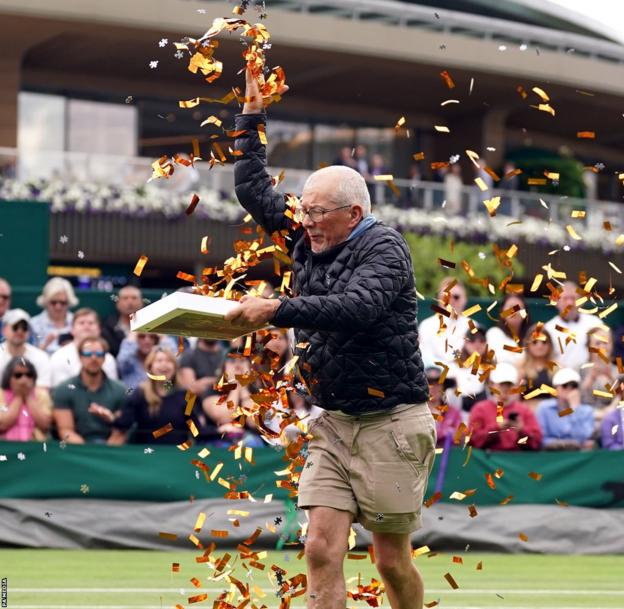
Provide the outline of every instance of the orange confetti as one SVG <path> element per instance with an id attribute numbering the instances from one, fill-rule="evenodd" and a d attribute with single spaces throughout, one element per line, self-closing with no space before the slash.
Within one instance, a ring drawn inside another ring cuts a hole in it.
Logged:
<path id="1" fill-rule="evenodd" d="M 452 558 L 452 562 L 456 564 L 463 564 L 463 558 L 459 556 L 453 556 Z"/>
<path id="2" fill-rule="evenodd" d="M 442 493 L 439 491 L 433 494 L 430 498 L 425 501 L 424 502 L 425 507 L 429 508 L 431 506 L 442 498 Z"/>
<path id="3" fill-rule="evenodd" d="M 200 198 L 197 194 L 193 194 L 192 200 L 186 209 L 185 212 L 186 215 L 191 215 L 195 210 L 200 200 Z"/>
<path id="4" fill-rule="evenodd" d="M 144 255 L 141 255 L 138 260 L 135 266 L 133 273 L 138 277 L 140 277 L 146 264 L 148 261 L 148 257 Z"/>
<path id="5" fill-rule="evenodd" d="M 153 431 L 152 434 L 155 439 L 156 439 L 172 431 L 173 430 L 173 426 L 171 423 L 167 423 L 167 424 L 158 429 Z"/>
<path id="6" fill-rule="evenodd" d="M 456 581 L 450 573 L 445 573 L 444 577 L 447 581 L 448 582 L 452 589 L 457 589 L 460 587 L 459 586 Z"/>
<path id="7" fill-rule="evenodd" d="M 476 570 L 483 570 L 483 563 L 481 562 L 479 562 L 476 567 Z"/>
<path id="8" fill-rule="evenodd" d="M 178 540 L 177 539 L 177 535 L 172 533 L 163 532 L 159 532 L 159 537 L 172 541 Z"/>
<path id="9" fill-rule="evenodd" d="M 513 499 L 513 495 L 510 495 L 500 501 L 500 505 L 506 505 Z"/>
<path id="10" fill-rule="evenodd" d="M 584 139 L 595 139 L 596 135 L 594 131 L 580 131 L 578 132 L 577 133 L 577 138 Z"/>
<path id="11" fill-rule="evenodd" d="M 531 472 L 528 473 L 528 476 L 537 481 L 538 481 L 542 479 L 542 475 L 536 472 L 531 471 Z"/>
<path id="12" fill-rule="evenodd" d="M 367 390 L 369 395 L 376 397 L 384 398 L 385 396 L 384 392 L 381 391 L 377 389 L 371 388 L 369 387 Z"/>
<path id="13" fill-rule="evenodd" d="M 561 417 L 559 418 L 567 416 L 573 413 L 575 411 L 570 407 L 567 408 L 558 412 L 558 416 Z"/>
<path id="14" fill-rule="evenodd" d="M 178 563 L 172 563 L 172 572 L 180 572 L 180 564 Z"/>
<path id="15" fill-rule="evenodd" d="M 469 516 L 472 518 L 478 516 L 478 513 L 475 505 L 473 504 L 469 506 L 468 505 Z"/>
<path id="16" fill-rule="evenodd" d="M 523 533 L 519 533 L 518 537 L 519 537 L 520 540 L 524 542 L 528 542 L 528 537 L 527 535 Z"/>
<path id="17" fill-rule="evenodd" d="M 188 600 L 189 603 L 194 603 L 201 602 L 208 599 L 208 595 L 209 594 L 206 593 L 195 596 L 189 597 Z"/>
<path id="18" fill-rule="evenodd" d="M 445 70 L 440 73 L 440 75 L 447 86 L 450 89 L 454 88 L 455 84 L 452 78 L 447 70 Z"/>
<path id="19" fill-rule="evenodd" d="M 486 473 L 485 475 L 486 481 L 489 487 L 494 490 L 496 489 L 496 485 L 490 473 Z"/>

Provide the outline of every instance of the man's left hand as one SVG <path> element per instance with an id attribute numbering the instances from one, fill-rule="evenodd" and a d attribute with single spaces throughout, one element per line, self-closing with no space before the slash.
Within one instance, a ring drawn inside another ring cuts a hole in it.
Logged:
<path id="1" fill-rule="evenodd" d="M 232 321 L 235 323 L 249 323 L 254 325 L 264 323 L 271 320 L 281 303 L 278 299 L 270 299 L 248 296 L 246 295 L 241 298 L 239 306 L 230 312 L 225 317 L 226 321 Z"/>

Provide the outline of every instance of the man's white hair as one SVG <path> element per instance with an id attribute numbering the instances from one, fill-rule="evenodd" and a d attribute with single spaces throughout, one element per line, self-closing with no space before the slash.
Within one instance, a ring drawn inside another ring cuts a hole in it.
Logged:
<path id="1" fill-rule="evenodd" d="M 362 208 L 364 217 L 371 214 L 371 205 L 370 196 L 366 182 L 359 172 L 349 167 L 338 165 L 327 166 L 312 173 L 305 182 L 303 190 L 317 186 L 320 181 L 333 180 L 335 181 L 336 186 L 331 195 L 333 201 L 337 207 L 344 205 L 352 205 L 359 204 Z"/>

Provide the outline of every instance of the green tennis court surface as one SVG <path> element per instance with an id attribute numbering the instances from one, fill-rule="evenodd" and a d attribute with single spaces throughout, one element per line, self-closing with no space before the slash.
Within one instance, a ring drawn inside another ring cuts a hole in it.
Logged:
<path id="1" fill-rule="evenodd" d="M 208 579 L 215 572 L 208 565 L 195 563 L 195 552 L 0 550 L 0 578 L 7 578 L 8 605 L 9 609 L 140 609 L 173 608 L 178 604 L 185 608 L 211 607 L 218 595 L 229 589 L 228 584 Z M 542 608 L 561 609 L 576 608 L 607 609 L 624 607 L 624 556 L 558 556 L 475 554 L 468 552 L 459 555 L 464 564 L 454 563 L 452 553 L 418 557 L 415 562 L 426 580 L 426 602 L 438 601 L 441 609 L 477 609 L 486 608 L 525 609 Z M 263 604 L 272 609 L 280 607 L 274 578 L 269 580 L 270 566 L 275 563 L 287 571 L 286 579 L 305 571 L 305 563 L 292 552 L 271 551 L 262 561 L 267 568 L 247 571 L 236 561 L 233 575 L 252 586 L 254 603 L 259 607 Z M 364 560 L 346 560 L 346 578 L 356 578 L 359 573 L 364 584 L 377 575 L 368 557 Z M 444 576 L 449 572 L 460 587 L 453 591 Z M 292 600 L 291 607 L 297 609 L 306 606 L 302 596 Z M 346 607 L 368 607 L 364 601 L 353 602 L 350 598 Z M 189 597 L 208 594 L 205 601 L 189 603 Z M 242 599 L 237 593 L 231 602 L 236 607 Z M 180 563 L 180 572 L 172 572 L 172 563 Z M 199 580 L 201 587 L 194 587 L 191 578 Z M 482 562 L 482 570 L 475 570 L 478 562 Z M 226 550 L 219 550 L 216 554 L 220 558 Z M 230 550 L 234 558 L 237 550 Z M 349 586 L 355 588 L 356 579 Z"/>

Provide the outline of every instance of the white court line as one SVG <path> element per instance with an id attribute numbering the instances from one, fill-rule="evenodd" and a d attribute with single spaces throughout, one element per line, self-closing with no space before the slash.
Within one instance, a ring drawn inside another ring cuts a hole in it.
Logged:
<path id="1" fill-rule="evenodd" d="M 42 594 L 61 593 L 109 593 L 113 594 L 136 593 L 180 593 L 181 589 L 186 594 L 197 594 L 203 592 L 221 592 L 230 586 L 218 587 L 187 588 L 183 586 L 176 588 L 9 588 L 9 592 L 20 593 Z M 581 590 L 559 589 L 507 589 L 503 588 L 489 589 L 460 589 L 453 591 L 450 587 L 443 589 L 424 588 L 427 595 L 434 594 L 499 594 L 503 595 L 510 594 L 535 595 L 609 595 L 620 596 L 624 595 L 624 590 Z M 263 592 L 274 592 L 276 588 L 260 587 Z"/>

